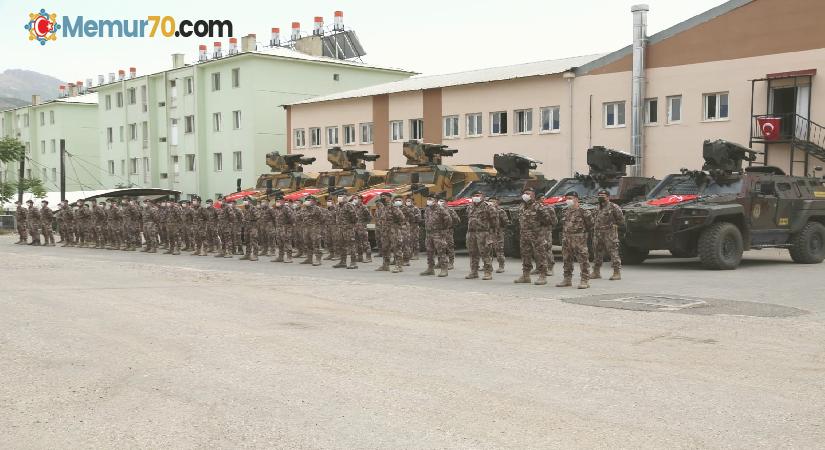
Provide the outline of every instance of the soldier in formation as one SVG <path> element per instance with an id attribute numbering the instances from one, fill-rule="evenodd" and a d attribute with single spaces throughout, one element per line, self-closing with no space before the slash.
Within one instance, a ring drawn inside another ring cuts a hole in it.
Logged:
<path id="1" fill-rule="evenodd" d="M 493 232 L 498 226 L 499 217 L 495 209 L 486 202 L 482 192 L 477 191 L 472 196 L 470 205 L 467 209 L 468 221 L 468 229 L 466 237 L 466 243 L 470 259 L 470 273 L 464 278 L 471 279 L 479 279 L 479 263 L 483 262 L 483 280 L 492 280 L 492 270 L 491 251 L 494 244 Z"/>
<path id="2" fill-rule="evenodd" d="M 621 261 L 619 251 L 619 242 L 618 229 L 624 226 L 624 217 L 620 207 L 610 201 L 608 190 L 601 190 L 598 194 L 598 207 L 594 212 L 594 227 L 592 238 L 594 254 L 594 265 L 591 279 L 601 279 L 600 270 L 606 253 L 610 258 L 613 272 L 610 281 L 621 280 Z"/>
<path id="3" fill-rule="evenodd" d="M 556 287 L 567 287 L 572 286 L 572 280 L 574 263 L 578 263 L 580 267 L 580 281 L 578 289 L 589 289 L 589 268 L 587 238 L 589 231 L 593 229 L 593 220 L 590 212 L 580 207 L 578 192 L 572 191 L 566 194 L 566 200 L 567 206 L 563 214 L 563 231 L 562 246 L 563 268 L 563 279 Z"/>

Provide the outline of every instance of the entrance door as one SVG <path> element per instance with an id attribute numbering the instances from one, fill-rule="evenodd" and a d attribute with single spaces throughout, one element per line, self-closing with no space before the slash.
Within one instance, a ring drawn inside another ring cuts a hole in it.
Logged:
<path id="1" fill-rule="evenodd" d="M 781 139 L 786 139 L 793 135 L 795 114 L 797 111 L 797 87 L 785 87 L 772 89 L 771 114 L 781 117 L 780 133 Z"/>

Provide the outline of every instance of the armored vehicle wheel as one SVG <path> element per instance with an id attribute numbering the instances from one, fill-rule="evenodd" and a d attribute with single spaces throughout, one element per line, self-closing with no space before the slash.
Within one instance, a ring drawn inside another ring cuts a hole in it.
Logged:
<path id="1" fill-rule="evenodd" d="M 791 241 L 790 254 L 793 261 L 802 264 L 814 264 L 821 263 L 825 258 L 825 226 L 817 222 L 809 222 L 801 231 L 792 237 Z"/>
<path id="2" fill-rule="evenodd" d="M 743 242 L 741 232 L 734 224 L 726 222 L 721 222 L 712 225 L 700 234 L 698 245 L 698 251 L 701 262 L 706 268 L 718 270 L 731 270 L 737 268 L 741 261 L 743 253 Z"/>
<path id="3" fill-rule="evenodd" d="M 623 244 L 620 247 L 620 254 L 623 265 L 638 265 L 643 263 L 647 258 L 649 254 L 649 250 L 642 249 L 634 247 L 627 246 Z"/>

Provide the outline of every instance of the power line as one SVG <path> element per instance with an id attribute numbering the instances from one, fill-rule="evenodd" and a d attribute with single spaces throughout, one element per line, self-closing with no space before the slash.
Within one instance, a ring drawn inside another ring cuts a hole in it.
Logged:
<path id="1" fill-rule="evenodd" d="M 95 167 L 103 173 L 107 173 L 108 172 L 98 165 L 92 162 L 86 160 L 76 155 L 69 155 L 76 159 L 80 162 L 84 162 L 91 167 L 95 168 Z M 109 173 L 109 175 L 113 176 L 120 180 L 128 185 L 132 185 L 131 181 L 130 181 L 119 176 L 114 173 Z"/>
<path id="2" fill-rule="evenodd" d="M 79 163 L 81 163 L 81 168 L 87 172 L 91 178 L 95 180 L 104 190 L 108 187 L 102 183 L 98 178 L 94 176 L 95 175 L 83 165 L 82 166 L 82 161 L 78 160 Z M 68 153 L 66 154 L 70 156 L 70 160 L 74 159 L 71 154 Z"/>

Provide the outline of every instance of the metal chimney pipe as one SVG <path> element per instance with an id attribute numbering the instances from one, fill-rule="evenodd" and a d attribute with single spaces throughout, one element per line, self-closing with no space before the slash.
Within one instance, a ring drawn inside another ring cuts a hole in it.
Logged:
<path id="1" fill-rule="evenodd" d="M 208 60 L 207 50 L 207 46 L 205 45 L 199 45 L 199 61 L 204 61 Z"/>
<path id="2" fill-rule="evenodd" d="M 271 30 L 271 35 L 270 46 L 274 47 L 275 46 L 279 46 L 280 44 L 280 29 L 277 27 L 273 27 Z"/>
<path id="3" fill-rule="evenodd" d="M 646 4 L 639 4 L 631 7 L 631 11 L 633 15 L 633 38 L 632 83 L 631 112 L 631 143 L 632 153 L 636 159 L 636 165 L 631 167 L 631 174 L 635 176 L 644 176 L 644 138 L 643 113 L 646 80 L 645 73 L 645 55 L 647 39 L 647 13 L 650 7 Z"/>
<path id="4" fill-rule="evenodd" d="M 98 74 L 98 86 L 103 85 L 105 80 L 104 75 L 100 74 L 99 76 Z"/>
<path id="5" fill-rule="evenodd" d="M 82 81 L 77 81 L 75 85 L 76 85 L 77 89 L 77 95 L 81 95 L 81 94 L 85 93 L 84 84 L 84 82 Z"/>
<path id="6" fill-rule="evenodd" d="M 292 26 L 291 39 L 292 41 L 296 41 L 301 38 L 300 37 L 301 32 L 300 29 L 300 22 L 292 22 Z"/>
<path id="7" fill-rule="evenodd" d="M 87 93 L 88 91 L 93 85 L 92 81 L 93 81 L 90 77 L 88 80 L 87 78 L 85 83 L 86 89 Z"/>
<path id="8" fill-rule="evenodd" d="M 222 58 L 222 51 L 221 42 L 218 41 L 213 43 L 213 58 L 215 59 Z"/>
<path id="9" fill-rule="evenodd" d="M 125 78 L 125 71 L 121 69 L 121 70 L 118 71 L 118 81 L 123 81 Z"/>
<path id="10" fill-rule="evenodd" d="M 66 86 L 61 84 L 58 89 L 59 89 L 59 93 L 58 97 L 61 98 L 65 97 L 66 95 Z"/>
<path id="11" fill-rule="evenodd" d="M 133 79 L 136 78 L 136 68 L 134 67 L 130 67 L 129 72 L 129 79 Z"/>
<path id="12" fill-rule="evenodd" d="M 344 29 L 343 18 L 343 11 L 335 11 L 334 14 L 334 20 L 333 29 L 336 31 L 343 31 Z"/>
<path id="13" fill-rule="evenodd" d="M 116 81 L 115 73 L 111 72 L 109 73 L 109 77 L 108 79 L 109 83 L 112 83 Z"/>
<path id="14" fill-rule="evenodd" d="M 314 17 L 314 22 L 313 35 L 323 35 L 323 17 L 319 16 Z"/>

